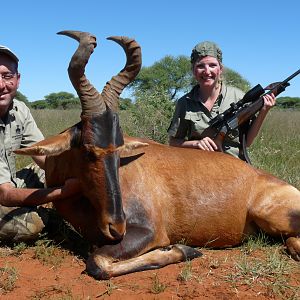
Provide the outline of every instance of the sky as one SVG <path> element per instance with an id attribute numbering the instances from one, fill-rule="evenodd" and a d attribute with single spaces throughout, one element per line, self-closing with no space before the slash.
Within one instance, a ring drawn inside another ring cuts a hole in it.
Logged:
<path id="1" fill-rule="evenodd" d="M 264 87 L 271 83 L 285 79 L 300 68 L 300 0 L 279 1 L 275 0 L 228 1 L 224 0 L 205 1 L 199 0 L 176 0 L 164 1 L 122 0 L 108 1 L 94 0 L 90 1 L 66 0 L 37 1 L 27 0 L 1 1 L 1 16 L 0 43 L 12 49 L 20 58 L 19 69 L 22 78 L 19 91 L 27 97 L 29 101 L 41 100 L 48 94 L 64 91 L 76 94 L 68 78 L 67 69 L 70 59 L 78 45 L 77 41 L 65 36 L 55 34 L 63 30 L 77 30 L 90 32 L 96 36 L 98 44 L 86 68 L 86 74 L 88 78 L 100 92 L 107 81 L 121 70 L 125 63 L 125 56 L 121 47 L 113 41 L 105 40 L 110 36 L 126 36 L 134 38 L 141 46 L 143 66 L 149 67 L 167 55 L 176 57 L 180 55 L 190 56 L 191 50 L 197 43 L 207 40 L 216 42 L 223 51 L 223 61 L 224 65 L 238 72 L 254 86 L 259 83 Z M 300 97 L 300 75 L 291 81 L 291 85 L 280 96 Z M 120 97 L 129 96 L 125 90 Z"/>

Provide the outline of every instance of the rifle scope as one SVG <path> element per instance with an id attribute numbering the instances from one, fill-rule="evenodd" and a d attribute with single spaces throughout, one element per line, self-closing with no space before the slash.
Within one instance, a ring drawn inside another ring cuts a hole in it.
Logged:
<path id="1" fill-rule="evenodd" d="M 249 102 L 253 102 L 255 101 L 266 92 L 260 84 L 258 84 L 247 92 L 241 100 L 241 103 L 244 104 Z"/>

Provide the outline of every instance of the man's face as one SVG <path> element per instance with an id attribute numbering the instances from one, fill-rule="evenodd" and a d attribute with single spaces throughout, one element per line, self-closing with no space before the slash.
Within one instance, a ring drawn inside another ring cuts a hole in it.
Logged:
<path id="1" fill-rule="evenodd" d="M 17 90 L 19 86 L 20 76 L 17 71 L 17 66 L 15 62 L 8 56 L 0 53 L 0 117 L 4 116 L 8 110 L 16 94 Z"/>
<path id="2" fill-rule="evenodd" d="M 212 87 L 217 85 L 220 79 L 222 72 L 222 67 L 217 59 L 211 56 L 205 56 L 196 61 L 196 62 L 193 67 L 193 73 L 195 78 L 202 87 Z"/>

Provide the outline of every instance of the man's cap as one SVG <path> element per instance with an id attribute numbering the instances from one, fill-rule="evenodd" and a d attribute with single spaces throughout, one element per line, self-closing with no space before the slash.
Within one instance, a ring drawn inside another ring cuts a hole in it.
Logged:
<path id="1" fill-rule="evenodd" d="M 205 41 L 198 44 L 193 48 L 191 56 L 191 63 L 193 64 L 197 61 L 199 57 L 210 56 L 214 57 L 220 62 L 222 62 L 222 52 L 221 50 L 216 43 L 208 41 Z"/>
<path id="2" fill-rule="evenodd" d="M 4 53 L 14 60 L 17 64 L 19 61 L 19 60 L 15 53 L 7 47 L 2 45 L 0 45 L 0 54 L 3 53 Z"/>

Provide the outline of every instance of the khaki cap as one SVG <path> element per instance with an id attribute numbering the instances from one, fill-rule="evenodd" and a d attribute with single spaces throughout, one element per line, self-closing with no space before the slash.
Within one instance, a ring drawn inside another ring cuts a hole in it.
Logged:
<path id="1" fill-rule="evenodd" d="M 220 62 L 222 62 L 222 52 L 218 45 L 213 42 L 207 41 L 205 41 L 198 44 L 193 48 L 191 56 L 191 63 L 193 64 L 197 61 L 199 57 L 210 56 L 215 57 Z"/>
<path id="2" fill-rule="evenodd" d="M 3 53 L 7 54 L 10 58 L 12 58 L 17 64 L 19 61 L 19 60 L 17 56 L 16 57 L 16 53 L 15 55 L 12 50 L 11 51 L 8 47 L 1 45 L 0 46 L 0 54 Z"/>

